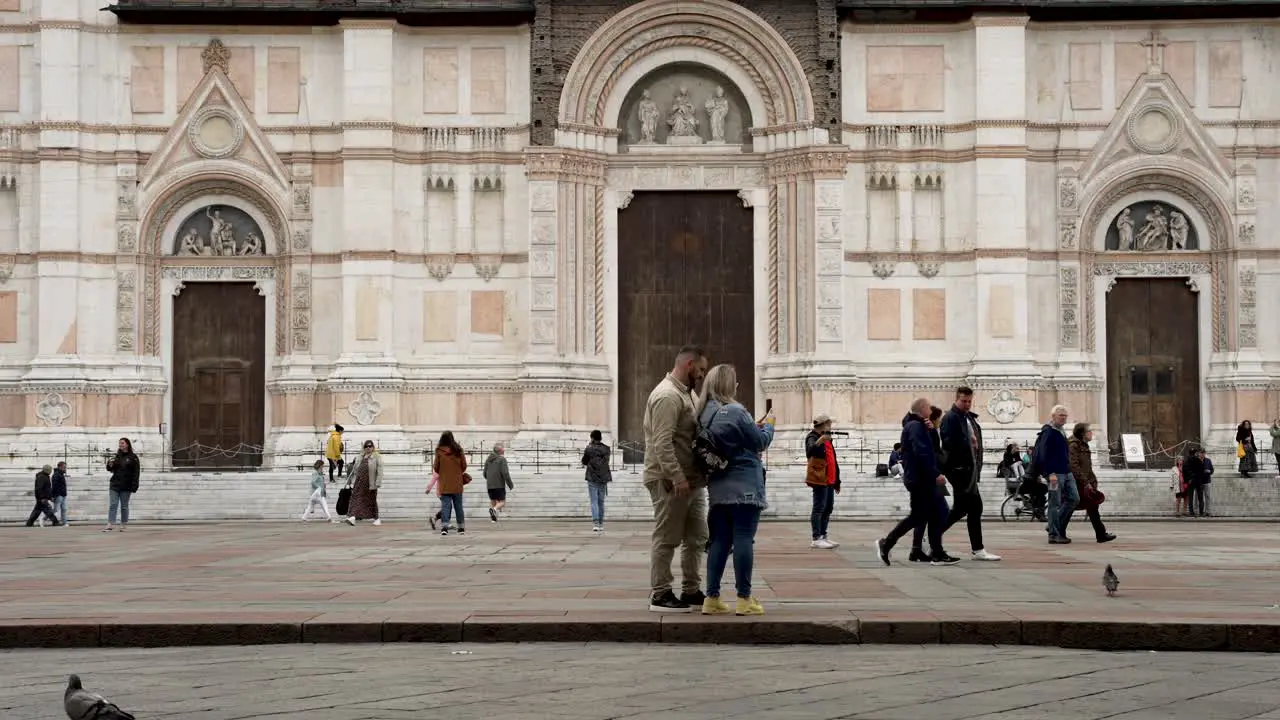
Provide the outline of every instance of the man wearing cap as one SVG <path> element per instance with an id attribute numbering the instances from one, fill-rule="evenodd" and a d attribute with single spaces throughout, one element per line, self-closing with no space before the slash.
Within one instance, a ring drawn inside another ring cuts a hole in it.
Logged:
<path id="1" fill-rule="evenodd" d="M 55 526 L 60 526 L 61 523 L 53 512 L 51 507 L 52 491 L 51 473 L 53 468 L 49 465 L 45 465 L 36 475 L 34 491 L 35 499 L 35 505 L 26 523 L 26 527 L 32 527 L 42 514 Z"/>
<path id="2" fill-rule="evenodd" d="M 811 515 L 812 549 L 835 549 L 839 544 L 828 539 L 828 526 L 834 507 L 835 495 L 840 492 L 841 481 L 837 457 L 832 442 L 832 420 L 827 414 L 820 414 L 813 420 L 813 429 L 805 439 L 806 458 L 822 460 L 825 468 L 825 484 L 805 478 L 813 493 L 813 502 Z"/>

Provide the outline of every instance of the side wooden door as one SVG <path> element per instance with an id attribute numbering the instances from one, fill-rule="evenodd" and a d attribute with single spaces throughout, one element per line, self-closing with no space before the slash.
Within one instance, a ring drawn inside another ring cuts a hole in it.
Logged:
<path id="1" fill-rule="evenodd" d="M 1107 297 L 1107 344 L 1109 431 L 1115 440 L 1120 434 L 1140 433 L 1147 444 L 1156 450 L 1178 448 L 1183 442 L 1199 440 L 1200 413 L 1198 331 L 1196 298 L 1184 279 L 1119 279 Z M 1172 465 L 1171 457 L 1163 457 L 1154 464 Z"/>
<path id="2" fill-rule="evenodd" d="M 733 363 L 738 375 L 738 398 L 747 408 L 755 410 L 753 214 L 733 192 L 638 192 L 619 216 L 618 246 L 619 282 L 619 444 L 625 449 L 642 447 L 644 409 L 650 391 L 671 368 L 679 348 L 689 343 L 706 348 L 712 364 Z"/>
<path id="3" fill-rule="evenodd" d="M 189 467 L 255 467 L 260 465 L 264 434 L 265 386 L 265 302 L 251 283 L 189 283 L 174 300 L 173 402 L 173 465 Z"/>

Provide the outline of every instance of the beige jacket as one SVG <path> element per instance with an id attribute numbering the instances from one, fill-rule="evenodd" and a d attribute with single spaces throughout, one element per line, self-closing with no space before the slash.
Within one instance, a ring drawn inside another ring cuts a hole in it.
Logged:
<path id="1" fill-rule="evenodd" d="M 694 414 L 694 397 L 692 391 L 669 373 L 652 391 L 647 401 L 644 419 L 645 453 L 643 480 L 646 485 L 661 483 L 667 490 L 682 479 L 688 480 L 692 487 L 703 487 L 707 482 L 696 469 L 693 457 L 693 445 L 696 429 Z"/>
<path id="2" fill-rule="evenodd" d="M 357 472 L 361 463 L 369 463 L 369 482 L 371 490 L 379 490 L 382 483 L 383 477 L 383 466 L 380 453 L 375 452 L 370 455 L 358 458 L 348 473 L 348 477 L 353 479 L 358 476 Z"/>

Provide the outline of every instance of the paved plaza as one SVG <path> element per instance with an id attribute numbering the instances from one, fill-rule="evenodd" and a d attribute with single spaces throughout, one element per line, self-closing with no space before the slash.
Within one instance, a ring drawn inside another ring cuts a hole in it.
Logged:
<path id="1" fill-rule="evenodd" d="M 10 720 L 61 720 L 61 692 L 70 671 L 141 719 L 229 720 L 305 718 L 309 720 L 547 720 L 661 720 L 819 720 L 841 718 L 864 720 L 949 720 L 989 718 L 993 720 L 1280 720 L 1280 656 L 1255 654 L 1115 653 L 1026 648 L 840 646 L 816 649 L 810 646 L 756 647 L 577 644 L 480 645 L 300 645 L 241 648 L 0 651 L 0 674 L 9 681 L 0 692 L 0 716 Z"/>
<path id="2" fill-rule="evenodd" d="M 103 533 L 94 525 L 54 528 L 0 527 L 0 647 L 152 646 L 306 642 L 493 641 L 765 642 L 1026 644 L 1103 649 L 1276 650 L 1280 645 L 1280 554 L 1272 524 L 1205 521 L 1114 523 L 1119 541 L 1101 546 L 1079 534 L 1075 545 L 1049 546 L 1040 527 L 1029 523 L 987 523 L 987 546 L 1005 561 L 934 568 L 906 563 L 905 546 L 894 554 L 902 563 L 885 569 L 873 556 L 872 540 L 888 528 L 887 523 L 838 523 L 831 535 L 844 544 L 835 551 L 810 550 L 807 522 L 765 523 L 757 540 L 756 593 L 768 611 L 763 618 L 660 616 L 647 611 L 648 525 L 618 523 L 596 537 L 586 522 L 512 522 L 479 524 L 466 536 L 439 537 L 421 523 L 389 522 L 380 527 L 301 522 L 132 526 L 127 533 Z M 1122 580 L 1118 597 L 1106 598 L 1099 577 L 1111 562 Z M 959 555 L 963 533 L 957 527 L 948 548 Z"/>

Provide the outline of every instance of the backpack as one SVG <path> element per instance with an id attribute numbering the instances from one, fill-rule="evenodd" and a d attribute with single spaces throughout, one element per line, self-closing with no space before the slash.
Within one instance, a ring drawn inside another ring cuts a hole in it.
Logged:
<path id="1" fill-rule="evenodd" d="M 715 471 L 722 470 L 728 465 L 727 461 L 722 457 L 708 428 L 701 417 L 695 419 L 696 426 L 693 447 L 694 464 L 703 475 L 708 475 Z"/>

